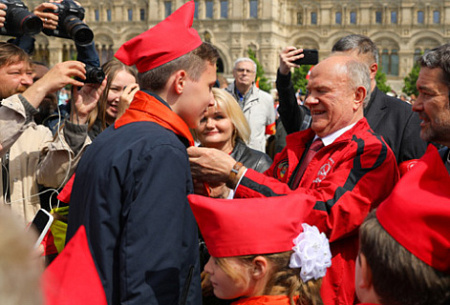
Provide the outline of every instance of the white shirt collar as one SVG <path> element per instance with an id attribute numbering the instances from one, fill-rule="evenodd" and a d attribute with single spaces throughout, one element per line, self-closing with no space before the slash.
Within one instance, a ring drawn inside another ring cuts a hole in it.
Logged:
<path id="1" fill-rule="evenodd" d="M 353 128 L 356 123 L 354 123 L 338 130 L 333 133 L 326 136 L 322 138 L 321 139 L 325 147 L 331 144 L 339 137 L 344 133 L 352 128 Z M 316 135 L 314 138 L 314 140 L 318 138 L 320 138 Z"/>

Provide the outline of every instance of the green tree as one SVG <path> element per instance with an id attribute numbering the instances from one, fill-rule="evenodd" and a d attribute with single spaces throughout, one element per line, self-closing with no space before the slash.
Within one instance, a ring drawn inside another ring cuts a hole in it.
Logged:
<path id="1" fill-rule="evenodd" d="M 292 74 L 292 81 L 295 91 L 296 91 L 301 88 L 302 94 L 306 94 L 306 86 L 308 82 L 306 78 L 307 75 L 311 67 L 311 65 L 302 65 L 298 68 L 294 68 L 294 72 Z"/>
<path id="2" fill-rule="evenodd" d="M 414 94 L 418 97 L 418 91 L 416 87 L 416 84 L 418 77 L 420 69 L 420 65 L 416 62 L 413 67 L 411 71 L 404 79 L 404 86 L 402 90 L 405 94 L 409 95 Z"/>
<path id="3" fill-rule="evenodd" d="M 383 92 L 386 93 L 392 90 L 392 88 L 386 83 L 387 79 L 385 73 L 383 73 L 380 69 L 378 70 L 377 71 L 376 76 L 375 76 L 377 88 Z"/>
<path id="4" fill-rule="evenodd" d="M 257 60 L 255 52 L 251 49 L 249 47 L 248 52 L 248 56 L 256 63 L 257 67 L 256 76 L 256 80 L 258 81 L 259 87 L 260 89 L 269 93 L 272 88 L 272 86 L 264 75 L 265 73 L 263 68 L 259 61 Z"/>

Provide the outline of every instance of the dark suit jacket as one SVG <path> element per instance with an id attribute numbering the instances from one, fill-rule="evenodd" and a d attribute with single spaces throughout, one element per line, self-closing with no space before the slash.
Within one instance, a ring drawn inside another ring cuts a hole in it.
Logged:
<path id="1" fill-rule="evenodd" d="M 420 119 L 417 113 L 413 112 L 411 105 L 396 98 L 388 96 L 376 87 L 373 91 L 368 106 L 363 112 L 370 126 L 375 132 L 383 137 L 394 153 L 398 164 L 404 161 L 414 159 L 418 159 L 425 153 L 427 145 L 420 137 Z M 301 130 L 301 124 L 303 123 L 306 112 L 299 109 L 295 96 L 295 92 L 291 80 L 291 72 L 287 75 L 282 75 L 278 70 L 276 83 L 279 96 L 279 105 L 278 110 L 282 122 L 288 134 Z"/>
<path id="2" fill-rule="evenodd" d="M 364 114 L 371 128 L 378 134 L 382 136 L 393 151 L 399 164 L 404 161 L 412 159 L 419 159 L 425 153 L 427 145 L 420 137 L 420 119 L 417 113 L 413 112 L 411 105 L 396 98 L 388 96 L 376 87 L 373 91 L 368 106 L 364 109 Z"/>

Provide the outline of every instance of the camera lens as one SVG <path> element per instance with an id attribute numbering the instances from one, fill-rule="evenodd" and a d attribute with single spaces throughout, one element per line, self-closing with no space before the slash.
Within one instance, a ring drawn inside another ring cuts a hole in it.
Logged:
<path id="1" fill-rule="evenodd" d="M 64 24 L 66 31 L 69 35 L 75 42 L 77 44 L 81 46 L 85 46 L 90 44 L 92 42 L 94 35 L 91 29 L 82 21 L 78 17 L 71 15 L 64 20 Z"/>
<path id="2" fill-rule="evenodd" d="M 13 33 L 34 35 L 39 33 L 42 30 L 43 26 L 41 19 L 35 15 L 31 13 L 25 9 L 20 8 L 16 8 L 11 10 L 10 14 L 6 16 L 8 30 L 9 30 Z"/>
<path id="3" fill-rule="evenodd" d="M 86 70 L 86 80 L 83 82 L 88 83 L 100 83 L 104 80 L 105 76 L 104 72 L 100 67 L 96 67 L 87 65 L 85 68 Z"/>
<path id="4" fill-rule="evenodd" d="M 43 27 L 42 20 L 36 16 L 34 15 L 28 15 L 23 19 L 22 24 L 22 30 L 24 34 L 34 35 L 40 33 Z"/>

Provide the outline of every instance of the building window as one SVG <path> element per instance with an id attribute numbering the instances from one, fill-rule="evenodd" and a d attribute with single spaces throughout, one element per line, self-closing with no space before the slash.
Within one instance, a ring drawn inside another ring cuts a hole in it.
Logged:
<path id="1" fill-rule="evenodd" d="M 436 24 L 440 24 L 440 11 L 436 10 L 434 11 L 433 12 L 433 23 Z"/>
<path id="2" fill-rule="evenodd" d="M 164 3 L 165 15 L 166 19 L 172 12 L 172 2 L 170 1 L 165 1 Z"/>
<path id="3" fill-rule="evenodd" d="M 256 0 L 250 0 L 249 5 L 250 3 L 250 18 L 258 18 L 258 1 Z"/>
<path id="4" fill-rule="evenodd" d="M 228 0 L 224 0 L 220 1 L 220 17 L 225 19 L 228 18 Z"/>
<path id="5" fill-rule="evenodd" d="M 297 15 L 297 25 L 303 25 L 303 16 L 302 12 L 298 12 Z"/>
<path id="6" fill-rule="evenodd" d="M 391 11 L 391 24 L 397 24 L 397 11 Z"/>
<path id="7" fill-rule="evenodd" d="M 95 21 L 99 21 L 100 17 L 99 15 L 99 11 L 97 8 L 94 12 L 95 16 Z"/>
<path id="8" fill-rule="evenodd" d="M 128 21 L 132 21 L 133 19 L 133 10 L 132 9 L 128 9 L 127 13 L 128 11 Z"/>
<path id="9" fill-rule="evenodd" d="M 382 11 L 376 11 L 375 14 L 375 21 L 377 24 L 381 24 L 382 22 Z"/>
<path id="10" fill-rule="evenodd" d="M 316 25 L 317 25 L 317 13 L 315 12 L 311 12 L 311 24 Z"/>
<path id="11" fill-rule="evenodd" d="M 393 48 L 390 52 L 387 48 L 382 50 L 381 58 L 381 62 L 382 72 L 388 75 L 398 76 L 399 74 L 399 61 L 398 50 Z"/>
<path id="12" fill-rule="evenodd" d="M 194 1 L 195 6 L 194 15 L 194 19 L 198 19 L 198 1 Z"/>
<path id="13" fill-rule="evenodd" d="M 141 21 L 145 21 L 146 19 L 146 14 L 145 9 L 140 9 L 140 19 Z"/>
<path id="14" fill-rule="evenodd" d="M 418 11 L 417 14 L 417 23 L 422 24 L 424 23 L 424 12 L 422 11 Z"/>
<path id="15" fill-rule="evenodd" d="M 111 21 L 112 20 L 111 9 L 107 9 L 106 14 L 107 12 L 107 21 Z"/>
<path id="16" fill-rule="evenodd" d="M 335 23 L 337 24 L 341 24 L 342 22 L 342 13 L 340 12 L 336 12 L 335 15 Z"/>
<path id="17" fill-rule="evenodd" d="M 213 17 L 213 1 L 211 0 L 207 0 L 206 2 L 205 0 L 206 12 L 206 16 L 204 17 L 212 19 Z"/>
<path id="18" fill-rule="evenodd" d="M 350 23 L 352 24 L 356 24 L 356 12 L 352 11 L 351 13 L 350 11 Z"/>

